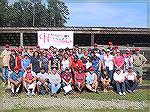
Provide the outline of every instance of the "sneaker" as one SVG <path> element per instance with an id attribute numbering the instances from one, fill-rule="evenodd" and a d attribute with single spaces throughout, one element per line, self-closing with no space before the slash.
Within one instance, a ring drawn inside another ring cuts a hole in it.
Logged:
<path id="1" fill-rule="evenodd" d="M 30 92 L 28 90 L 27 96 L 30 96 Z"/>
<path id="2" fill-rule="evenodd" d="M 123 95 L 126 95 L 125 91 L 124 93 L 123 91 Z"/>
<path id="3" fill-rule="evenodd" d="M 35 96 L 35 93 L 33 91 L 31 95 L 34 96 Z"/>
<path id="4" fill-rule="evenodd" d="M 120 95 L 122 96 L 123 95 L 120 91 L 119 94 Z"/>
<path id="5" fill-rule="evenodd" d="M 131 91 L 134 93 L 135 93 L 135 90 Z"/>
<path id="6" fill-rule="evenodd" d="M 126 90 L 130 93 L 132 93 L 132 91 L 130 90 Z"/>

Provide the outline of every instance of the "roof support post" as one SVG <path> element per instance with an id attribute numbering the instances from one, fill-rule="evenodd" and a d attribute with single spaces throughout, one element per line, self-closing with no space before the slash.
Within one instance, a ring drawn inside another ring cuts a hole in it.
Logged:
<path id="1" fill-rule="evenodd" d="M 20 32 L 20 46 L 23 46 L 23 32 Z"/>

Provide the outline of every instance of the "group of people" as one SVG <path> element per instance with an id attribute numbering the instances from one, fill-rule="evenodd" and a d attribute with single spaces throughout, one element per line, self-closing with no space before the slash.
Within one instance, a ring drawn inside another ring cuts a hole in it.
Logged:
<path id="1" fill-rule="evenodd" d="M 119 95 L 125 95 L 127 90 L 130 93 L 135 91 L 138 84 L 142 82 L 142 69 L 147 60 L 143 55 L 139 53 L 141 48 L 135 48 L 131 51 L 130 49 L 126 49 L 125 53 L 121 52 L 117 46 L 113 46 L 113 42 L 109 42 L 107 48 L 99 48 L 96 43 L 92 48 L 89 48 L 83 51 L 83 49 L 77 45 L 72 49 L 67 48 L 65 49 L 57 49 L 56 47 L 50 46 L 49 49 L 40 49 L 40 46 L 37 45 L 35 49 L 27 46 L 23 47 L 10 47 L 7 43 L 4 50 L 1 54 L 3 59 L 2 74 L 2 78 L 4 86 L 10 87 L 12 92 L 12 96 L 18 95 L 21 88 L 26 92 L 28 96 L 38 94 L 49 94 L 52 96 L 56 97 L 59 92 L 63 89 L 64 95 L 73 94 L 75 91 L 81 93 L 85 90 L 97 93 L 99 94 L 98 88 L 102 83 L 102 90 L 106 93 L 111 85 Z"/>

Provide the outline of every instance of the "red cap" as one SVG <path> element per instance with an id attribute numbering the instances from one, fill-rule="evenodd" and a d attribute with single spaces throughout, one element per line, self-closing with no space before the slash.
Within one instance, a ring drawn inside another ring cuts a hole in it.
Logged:
<path id="1" fill-rule="evenodd" d="M 18 49 L 18 53 L 22 53 L 22 50 L 20 49 Z"/>
<path id="2" fill-rule="evenodd" d="M 108 45 L 112 45 L 112 42 L 108 42 Z"/>
<path id="3" fill-rule="evenodd" d="M 92 67 L 91 66 L 90 71 L 94 71 L 94 67 Z"/>
<path id="4" fill-rule="evenodd" d="M 20 69 L 16 66 L 14 68 L 15 71 Z"/>
<path id="5" fill-rule="evenodd" d="M 37 44 L 36 48 L 40 48 L 39 44 L 38 46 Z"/>
<path id="6" fill-rule="evenodd" d="M 97 47 L 98 46 L 95 42 L 94 46 Z"/>
<path id="7" fill-rule="evenodd" d="M 137 51 L 140 51 L 140 48 L 136 48 L 133 50 Z"/>

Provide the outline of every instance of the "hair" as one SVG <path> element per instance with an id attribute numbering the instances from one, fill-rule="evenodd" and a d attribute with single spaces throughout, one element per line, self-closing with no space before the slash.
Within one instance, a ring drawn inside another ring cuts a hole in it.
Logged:
<path id="1" fill-rule="evenodd" d="M 37 52 L 38 54 L 38 58 L 39 56 L 39 52 L 37 51 L 35 51 L 34 50 L 33 57 L 35 57 L 35 53 Z"/>

